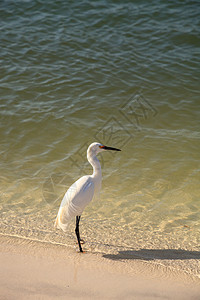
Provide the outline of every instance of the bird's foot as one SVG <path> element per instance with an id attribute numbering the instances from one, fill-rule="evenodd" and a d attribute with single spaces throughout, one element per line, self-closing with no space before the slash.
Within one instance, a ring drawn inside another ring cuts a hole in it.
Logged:
<path id="1" fill-rule="evenodd" d="M 80 249 L 76 249 L 76 252 L 85 254 L 87 251 L 86 251 L 81 248 L 82 249 L 78 248 Z"/>
<path id="2" fill-rule="evenodd" d="M 79 252 L 85 254 L 87 252 L 83 250 Z"/>

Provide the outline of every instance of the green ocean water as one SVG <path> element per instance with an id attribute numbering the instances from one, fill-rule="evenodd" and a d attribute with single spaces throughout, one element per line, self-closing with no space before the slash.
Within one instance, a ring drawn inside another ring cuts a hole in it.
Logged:
<path id="1" fill-rule="evenodd" d="M 85 246 L 89 251 L 111 253 L 121 250 L 140 249 L 180 249 L 199 251 L 200 217 L 200 71 L 200 1 L 61 1 L 7 1 L 0 2 L 0 146 L 0 194 L 1 230 L 2 234 L 14 235 L 42 241 L 66 244 L 73 247 L 75 243 L 74 222 L 72 222 L 67 234 L 54 229 L 53 225 L 62 197 L 69 186 L 82 175 L 92 173 L 91 166 L 87 163 L 86 154 L 87 145 L 95 141 L 121 149 L 121 153 L 100 155 L 103 177 L 101 197 L 86 208 L 81 219 L 81 234 L 87 242 Z"/>

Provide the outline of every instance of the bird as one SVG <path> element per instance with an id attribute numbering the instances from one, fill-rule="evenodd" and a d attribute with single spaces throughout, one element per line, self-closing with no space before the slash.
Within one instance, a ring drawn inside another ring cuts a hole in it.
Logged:
<path id="1" fill-rule="evenodd" d="M 65 233 L 67 230 L 69 221 L 75 217 L 76 221 L 75 233 L 77 238 L 78 243 L 80 252 L 83 252 L 81 244 L 81 240 L 79 230 L 79 224 L 82 213 L 84 209 L 92 200 L 95 194 L 99 192 L 101 188 L 102 175 L 101 170 L 101 166 L 96 154 L 109 150 L 114 151 L 121 151 L 120 149 L 109 147 L 97 142 L 94 142 L 88 147 L 87 152 L 87 159 L 93 168 L 93 172 L 92 175 L 87 175 L 83 176 L 71 185 L 65 194 L 61 202 L 55 222 L 55 228 L 62 229 Z"/>

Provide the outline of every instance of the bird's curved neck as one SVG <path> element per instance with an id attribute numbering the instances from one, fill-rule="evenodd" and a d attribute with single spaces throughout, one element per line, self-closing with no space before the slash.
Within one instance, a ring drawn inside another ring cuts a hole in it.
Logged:
<path id="1" fill-rule="evenodd" d="M 92 176 L 96 178 L 99 177 L 101 178 L 101 166 L 99 161 L 97 157 L 95 156 L 97 155 L 88 155 L 88 157 L 87 157 L 89 162 L 92 166 L 93 168 L 93 172 Z"/>

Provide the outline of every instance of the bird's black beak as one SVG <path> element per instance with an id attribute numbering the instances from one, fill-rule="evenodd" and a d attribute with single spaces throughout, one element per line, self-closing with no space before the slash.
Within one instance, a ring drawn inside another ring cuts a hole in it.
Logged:
<path id="1" fill-rule="evenodd" d="M 122 150 L 116 148 L 105 146 L 101 146 L 102 149 L 107 150 L 120 151 Z"/>

